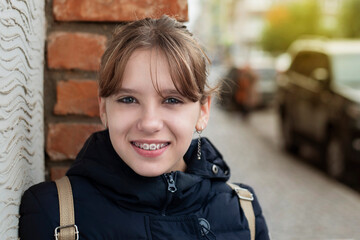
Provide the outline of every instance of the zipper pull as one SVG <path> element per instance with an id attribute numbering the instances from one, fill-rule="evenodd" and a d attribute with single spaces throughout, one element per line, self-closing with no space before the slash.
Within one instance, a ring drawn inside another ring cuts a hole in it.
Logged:
<path id="1" fill-rule="evenodd" d="M 166 179 L 168 184 L 168 191 L 172 192 L 170 193 L 175 193 L 177 190 L 177 186 L 176 188 L 175 181 L 173 175 L 174 173 L 173 172 L 165 174 Z"/>

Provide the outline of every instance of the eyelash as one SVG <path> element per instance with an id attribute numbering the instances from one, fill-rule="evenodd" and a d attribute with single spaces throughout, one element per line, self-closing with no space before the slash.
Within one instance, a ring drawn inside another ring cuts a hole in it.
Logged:
<path id="1" fill-rule="evenodd" d="M 178 99 L 173 97 L 168 97 L 170 98 L 165 98 L 164 103 L 171 104 L 180 104 L 184 102 Z M 172 102 L 169 102 L 170 101 Z"/>
<path id="2" fill-rule="evenodd" d="M 138 101 L 133 97 L 122 97 L 117 100 L 117 102 L 122 103 L 129 104 L 138 103 Z M 176 98 L 172 97 L 167 97 L 169 98 L 164 98 L 164 103 L 167 104 L 173 105 L 178 104 L 180 104 L 184 102 Z"/>
<path id="3" fill-rule="evenodd" d="M 119 99 L 118 98 L 117 102 L 128 104 L 137 103 L 137 100 L 133 97 L 123 97 Z"/>

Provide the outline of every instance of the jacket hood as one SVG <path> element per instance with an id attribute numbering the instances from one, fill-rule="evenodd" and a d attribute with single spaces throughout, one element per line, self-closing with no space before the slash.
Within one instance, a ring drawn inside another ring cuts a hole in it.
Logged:
<path id="1" fill-rule="evenodd" d="M 165 174 L 155 177 L 147 177 L 141 176 L 134 172 L 118 155 L 113 148 L 109 137 L 109 133 L 106 129 L 105 131 L 97 132 L 90 136 L 79 153 L 74 163 L 67 173 L 68 176 L 80 176 L 88 179 L 103 195 L 122 207 L 144 212 L 155 213 L 164 212 L 165 208 L 167 213 L 177 214 L 175 212 L 191 212 L 196 209 L 200 208 L 202 204 L 207 198 L 211 185 L 215 181 L 227 181 L 230 176 L 230 172 L 229 168 L 222 158 L 222 156 L 206 137 L 201 139 L 201 160 L 197 160 L 197 140 L 193 140 L 188 150 L 184 156 L 187 167 L 185 172 L 176 171 L 172 173 L 177 191 L 173 193 L 168 192 L 168 182 Z"/>

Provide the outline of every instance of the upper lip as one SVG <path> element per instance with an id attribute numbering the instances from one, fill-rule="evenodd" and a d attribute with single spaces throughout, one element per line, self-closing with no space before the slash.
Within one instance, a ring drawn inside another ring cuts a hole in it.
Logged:
<path id="1" fill-rule="evenodd" d="M 170 143 L 169 141 L 161 140 L 132 140 L 131 142 L 141 143 L 145 143 L 149 144 L 153 143 L 157 144 L 164 143 Z"/>

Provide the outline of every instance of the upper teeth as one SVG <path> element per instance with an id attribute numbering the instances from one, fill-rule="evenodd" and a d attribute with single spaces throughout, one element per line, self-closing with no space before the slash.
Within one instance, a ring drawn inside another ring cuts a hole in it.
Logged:
<path id="1" fill-rule="evenodd" d="M 155 144 L 155 143 L 150 144 L 146 143 L 140 143 L 134 142 L 134 145 L 142 149 L 147 150 L 154 151 L 152 150 L 157 150 L 164 147 L 168 145 L 168 143 Z"/>

